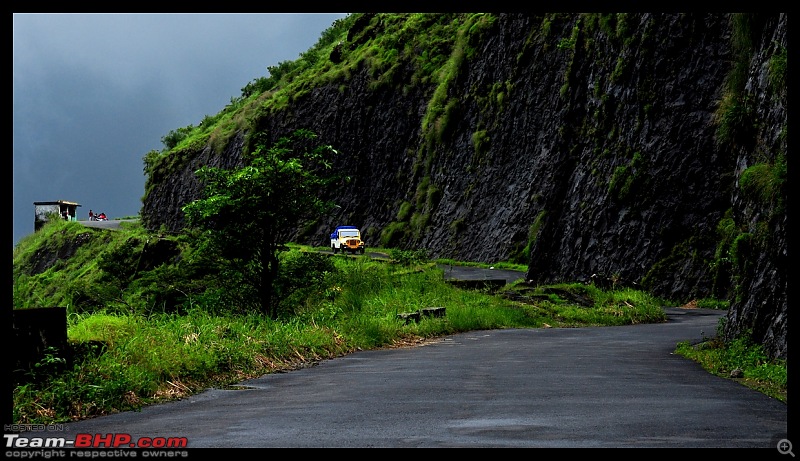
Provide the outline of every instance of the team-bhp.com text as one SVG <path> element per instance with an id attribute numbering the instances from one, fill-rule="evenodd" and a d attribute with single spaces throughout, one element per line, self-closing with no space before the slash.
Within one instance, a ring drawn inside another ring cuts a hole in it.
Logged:
<path id="1" fill-rule="evenodd" d="M 110 434 L 88 434 L 82 433 L 76 435 L 73 441 L 63 437 L 32 437 L 16 434 L 4 434 L 5 441 L 6 453 L 6 458 L 34 459 L 33 458 L 45 459 L 63 457 L 95 458 L 106 457 L 187 457 L 189 452 L 173 451 L 177 448 L 185 448 L 189 445 L 186 437 L 140 437 L 135 439 L 129 434 L 122 433 Z M 77 450 L 63 450 L 63 448 L 79 448 L 102 449 L 85 451 Z M 155 448 L 161 450 L 138 451 L 126 450 L 130 448 L 149 449 Z"/>

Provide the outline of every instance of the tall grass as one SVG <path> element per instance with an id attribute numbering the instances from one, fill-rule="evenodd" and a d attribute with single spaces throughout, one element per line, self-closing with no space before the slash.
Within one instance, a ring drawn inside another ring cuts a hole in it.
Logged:
<path id="1" fill-rule="evenodd" d="M 43 424 L 69 421 L 135 409 L 150 403 L 187 396 L 211 387 L 225 386 L 268 373 L 295 369 L 360 350 L 402 346 L 449 334 L 479 329 L 565 327 L 663 322 L 665 301 L 632 289 L 604 290 L 580 283 L 531 287 L 519 281 L 494 293 L 487 290 L 464 290 L 446 282 L 436 262 L 428 261 L 423 252 L 405 252 L 388 249 L 386 260 L 374 260 L 367 256 L 336 255 L 327 260 L 332 263 L 322 277 L 303 279 L 311 281 L 283 299 L 293 305 L 278 321 L 228 304 L 233 298 L 211 294 L 190 294 L 175 300 L 184 304 L 158 309 L 140 308 L 154 302 L 148 298 L 157 287 L 146 284 L 119 285 L 117 278 L 111 282 L 120 292 L 117 299 L 93 309 L 68 304 L 68 350 L 51 352 L 16 383 L 13 394 L 13 422 Z M 74 248 L 74 254 L 52 259 L 52 267 L 30 268 L 38 260 L 28 246 L 14 249 L 14 307 L 57 305 L 54 300 L 66 300 L 81 287 L 104 291 L 104 271 L 82 253 L 96 254 L 104 248 L 116 248 L 141 231 L 137 228 L 112 232 L 89 229 L 75 223 L 55 223 L 26 244 L 40 248 L 37 252 L 60 251 L 51 241 Z M 444 316 L 407 321 L 402 315 L 430 308 L 444 308 Z M 320 250 L 294 245 L 283 257 L 293 262 L 318 259 L 299 257 Z M 183 271 L 180 266 L 169 269 L 157 268 L 141 276 L 164 283 L 166 275 Z M 786 367 L 778 364 L 777 370 L 767 369 L 772 380 Z M 732 349 L 733 356 L 746 356 L 745 348 Z M 182 283 L 173 274 L 168 283 Z M 696 353 L 707 354 L 720 349 L 708 349 Z M 750 367 L 764 369 L 764 361 Z"/>
<path id="2" fill-rule="evenodd" d="M 180 313 L 159 312 L 122 314 L 104 310 L 93 313 L 70 313 L 68 317 L 68 338 L 72 351 L 67 357 L 47 356 L 50 362 L 70 362 L 66 369 L 36 368 L 14 391 L 14 421 L 20 423 L 48 423 L 80 419 L 138 408 L 148 403 L 185 396 L 213 386 L 222 386 L 271 372 L 293 369 L 361 349 L 392 347 L 442 335 L 478 329 L 541 326 L 541 317 L 516 303 L 484 291 L 462 290 L 444 282 L 442 272 L 435 265 L 408 260 L 408 264 L 398 264 L 361 257 L 333 257 L 336 269 L 328 274 L 317 290 L 310 291 L 305 307 L 290 318 L 275 321 L 256 313 L 228 315 L 195 307 Z M 445 316 L 424 318 L 417 322 L 405 322 L 398 314 L 413 312 L 430 307 L 445 307 Z M 574 318 L 565 323 L 580 324 L 581 319 Z"/>

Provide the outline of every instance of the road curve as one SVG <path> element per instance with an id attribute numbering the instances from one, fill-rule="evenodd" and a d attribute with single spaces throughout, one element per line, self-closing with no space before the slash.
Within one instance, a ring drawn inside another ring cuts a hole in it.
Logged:
<path id="1" fill-rule="evenodd" d="M 304 369 L 247 380 L 230 389 L 212 389 L 180 401 L 149 406 L 137 412 L 128 412 L 67 424 L 57 434 L 68 439 L 79 433 L 99 434 L 124 433 L 133 437 L 187 437 L 189 447 L 583 447 L 760 448 L 764 454 L 777 455 L 777 442 L 787 437 L 787 405 L 731 380 L 709 374 L 697 364 L 672 353 L 680 341 L 699 342 L 714 334 L 723 312 L 704 309 L 666 308 L 667 323 L 610 327 L 488 330 L 446 336 L 419 347 L 358 352 Z"/>

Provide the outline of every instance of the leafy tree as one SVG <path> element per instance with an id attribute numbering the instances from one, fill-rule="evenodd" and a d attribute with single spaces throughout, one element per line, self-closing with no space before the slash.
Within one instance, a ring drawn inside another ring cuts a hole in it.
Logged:
<path id="1" fill-rule="evenodd" d="M 278 253 L 301 223 L 317 218 L 332 208 L 333 203 L 320 198 L 332 196 L 325 191 L 340 178 L 331 173 L 330 157 L 338 152 L 328 145 L 313 146 L 316 134 L 308 130 L 300 129 L 267 148 L 258 140 L 254 141 L 255 148 L 245 156 L 245 167 L 229 170 L 206 166 L 195 172 L 204 185 L 203 198 L 194 201 L 183 207 L 189 226 L 202 230 L 199 244 L 212 251 L 221 265 L 235 268 L 242 276 L 241 280 L 258 295 L 257 301 L 264 313 L 276 320 L 278 314 L 274 296 L 273 284 L 277 278 L 279 267 Z"/>
<path id="2" fill-rule="evenodd" d="M 162 137 L 161 140 L 167 151 L 175 147 L 189 135 L 191 134 L 195 127 L 191 124 L 189 125 L 175 130 L 171 130 L 168 134 Z"/>

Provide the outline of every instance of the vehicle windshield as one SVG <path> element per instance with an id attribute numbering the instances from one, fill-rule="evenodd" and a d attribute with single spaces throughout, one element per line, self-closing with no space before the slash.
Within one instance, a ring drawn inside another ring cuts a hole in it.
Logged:
<path id="1" fill-rule="evenodd" d="M 340 231 L 340 236 L 343 237 L 358 237 L 359 234 L 358 231 L 352 230 L 343 230 L 345 231 Z"/>

